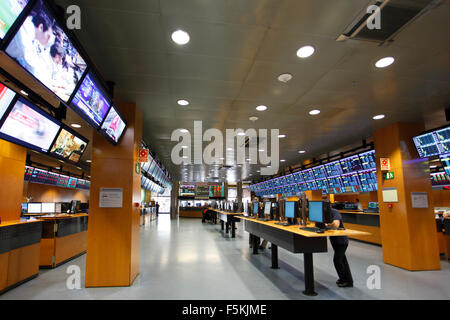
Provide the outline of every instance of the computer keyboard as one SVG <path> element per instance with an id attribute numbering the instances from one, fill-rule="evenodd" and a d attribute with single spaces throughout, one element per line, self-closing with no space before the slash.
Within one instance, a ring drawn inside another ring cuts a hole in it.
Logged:
<path id="1" fill-rule="evenodd" d="M 301 230 L 312 232 L 316 232 L 323 231 L 323 230 L 317 227 L 300 227 Z"/>
<path id="2" fill-rule="evenodd" d="M 270 221 L 270 219 L 264 218 L 259 218 L 256 220 L 260 221 L 264 221 L 265 222 Z"/>
<path id="3" fill-rule="evenodd" d="M 291 224 L 284 222 L 278 222 L 274 224 L 277 224 L 275 225 L 287 226 L 291 225 Z"/>

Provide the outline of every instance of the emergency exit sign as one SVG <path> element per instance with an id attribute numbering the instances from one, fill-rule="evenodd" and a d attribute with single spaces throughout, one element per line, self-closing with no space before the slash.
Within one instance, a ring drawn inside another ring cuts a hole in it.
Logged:
<path id="1" fill-rule="evenodd" d="M 386 180 L 390 180 L 394 179 L 394 172 L 386 172 L 384 173 L 383 174 L 383 179 Z"/>

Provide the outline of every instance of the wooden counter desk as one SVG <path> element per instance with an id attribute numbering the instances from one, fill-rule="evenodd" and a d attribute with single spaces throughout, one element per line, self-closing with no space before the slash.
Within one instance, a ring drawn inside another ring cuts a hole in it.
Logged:
<path id="1" fill-rule="evenodd" d="M 231 237 L 235 239 L 235 233 L 236 227 L 235 223 L 239 221 L 237 218 L 238 217 L 244 214 L 245 213 L 235 213 L 223 211 L 216 209 L 210 208 L 209 210 L 216 212 L 221 223 L 221 230 L 224 230 L 225 227 L 225 232 L 227 235 L 231 226 Z"/>
<path id="2" fill-rule="evenodd" d="M 274 224 L 278 221 L 261 221 L 246 217 L 236 217 L 245 221 L 245 231 L 250 233 L 252 241 L 253 254 L 258 254 L 258 249 L 260 238 L 272 243 L 271 244 L 272 269 L 278 269 L 278 246 L 293 253 L 304 253 L 304 266 L 305 288 L 304 295 L 316 295 L 314 285 L 313 253 L 328 252 L 327 241 L 327 237 L 340 236 L 345 236 L 368 235 L 368 233 L 354 230 L 328 230 L 323 233 L 317 233 L 300 229 L 300 225 L 281 226 Z"/>
<path id="3" fill-rule="evenodd" d="M 87 246 L 87 238 L 88 216 L 87 214 L 75 214 L 71 215 L 63 214 L 61 215 L 53 215 L 39 217 L 39 219 L 43 221 L 43 229 L 41 243 L 40 266 L 44 268 L 54 268 L 86 252 Z"/>
<path id="4" fill-rule="evenodd" d="M 350 229 L 368 233 L 370 235 L 357 235 L 349 236 L 350 238 L 366 242 L 375 244 L 380 245 L 382 244 L 381 239 L 380 218 L 378 213 L 348 210 L 338 210 L 342 216 L 344 225 Z"/>
<path id="5" fill-rule="evenodd" d="M 0 294 L 38 276 L 39 270 L 39 264 L 40 242 L 42 231 L 42 222 L 38 220 L 22 220 L 18 221 L 11 221 L 0 223 Z"/>

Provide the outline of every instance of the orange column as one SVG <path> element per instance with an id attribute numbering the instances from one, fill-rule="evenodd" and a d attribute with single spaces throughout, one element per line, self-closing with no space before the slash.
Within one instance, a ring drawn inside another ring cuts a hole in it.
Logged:
<path id="1" fill-rule="evenodd" d="M 311 201 L 321 201 L 323 200 L 322 195 L 322 191 L 320 190 L 314 190 L 310 191 L 305 191 L 305 194 L 308 200 Z"/>
<path id="2" fill-rule="evenodd" d="M 24 177 L 26 157 L 26 150 L 25 148 L 0 139 L 0 181 L 1 185 L 0 192 L 0 214 L 1 222 L 20 220 L 21 210 L 21 205 L 23 198 Z"/>
<path id="3" fill-rule="evenodd" d="M 118 145 L 114 146 L 98 133 L 94 133 L 92 144 L 93 148 L 92 154 L 90 200 L 86 268 L 86 287 L 119 286 L 130 286 L 139 272 L 139 247 L 140 219 L 139 206 L 135 206 L 136 203 L 140 205 L 141 189 L 140 173 L 136 172 L 137 158 L 137 152 L 141 145 L 142 133 L 142 116 L 135 104 L 126 103 L 116 104 L 124 117 L 128 126 Z M 99 202 L 100 188 L 123 188 L 123 203 L 122 208 L 99 208 Z"/>
<path id="4" fill-rule="evenodd" d="M 423 124 L 396 123 L 387 127 L 374 131 L 374 139 L 377 161 L 378 196 L 380 211 L 380 222 L 384 262 L 408 270 L 433 270 L 440 269 L 440 261 L 433 205 L 432 192 L 429 173 L 428 161 L 420 161 L 411 138 L 424 130 Z M 428 196 L 428 209 L 412 208 L 411 192 L 426 192 Z M 394 180 L 383 180 L 380 168 L 380 158 L 390 158 L 391 170 L 394 174 Z M 382 192 L 383 188 L 397 188 L 398 196 L 398 203 L 391 203 L 393 207 L 389 209 L 389 203 L 383 202 Z"/>

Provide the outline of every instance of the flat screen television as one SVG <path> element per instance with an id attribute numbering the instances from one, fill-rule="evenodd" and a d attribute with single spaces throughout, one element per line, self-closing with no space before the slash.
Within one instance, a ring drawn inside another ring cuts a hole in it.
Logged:
<path id="1" fill-rule="evenodd" d="M 62 125 L 47 114 L 24 99 L 20 98 L 10 110 L 0 129 L 0 137 L 11 142 L 42 152 L 47 153 L 57 134 L 61 126 Z"/>
<path id="2" fill-rule="evenodd" d="M 58 136 L 52 146 L 50 150 L 50 155 L 69 161 L 73 163 L 78 163 L 81 157 L 85 151 L 89 141 L 85 138 L 74 131 L 64 126 L 61 129 Z"/>
<path id="3" fill-rule="evenodd" d="M 71 107 L 87 121 L 97 129 L 100 127 L 110 107 L 110 103 L 100 86 L 91 73 L 88 73 L 78 89 L 71 103 Z"/>
<path id="4" fill-rule="evenodd" d="M 0 83 L 0 122 L 11 103 L 16 94 L 15 93 L 15 92 L 7 87 Z"/>
<path id="5" fill-rule="evenodd" d="M 6 35 L 13 25 L 26 6 L 30 0 L 2 0 L 0 3 L 0 39 L 4 39 Z"/>
<path id="6" fill-rule="evenodd" d="M 30 181 L 31 178 L 33 174 L 34 168 L 29 166 L 25 166 L 25 172 L 24 181 Z"/>
<path id="7" fill-rule="evenodd" d="M 450 153 L 443 155 L 440 156 L 440 160 L 444 169 L 446 173 L 446 174 L 450 176 Z"/>
<path id="8" fill-rule="evenodd" d="M 79 179 L 71 177 L 70 177 L 67 183 L 66 187 L 71 188 L 76 188 L 77 184 L 77 180 Z"/>
<path id="9" fill-rule="evenodd" d="M 42 212 L 42 204 L 40 203 L 28 203 L 28 209 L 27 213 L 30 214 L 41 214 Z"/>
<path id="10" fill-rule="evenodd" d="M 111 107 L 101 127 L 101 132 L 104 133 L 107 137 L 113 141 L 113 143 L 118 143 L 124 131 L 126 126 L 125 122 L 121 116 L 117 111 L 115 106 L 111 106 Z"/>
<path id="11" fill-rule="evenodd" d="M 59 179 L 59 174 L 51 172 L 47 172 L 47 181 L 44 183 L 51 185 L 56 185 Z"/>
<path id="12" fill-rule="evenodd" d="M 66 187 L 69 181 L 69 176 L 64 175 L 60 175 L 57 183 L 57 186 L 64 187 Z"/>
<path id="13" fill-rule="evenodd" d="M 30 13 L 25 19 L 17 32 L 7 46 L 6 53 L 64 102 L 68 102 L 86 69 L 86 63 L 72 43 L 64 30 L 56 20 L 54 14 L 48 8 L 43 0 L 38 0 L 32 9 Z"/>

